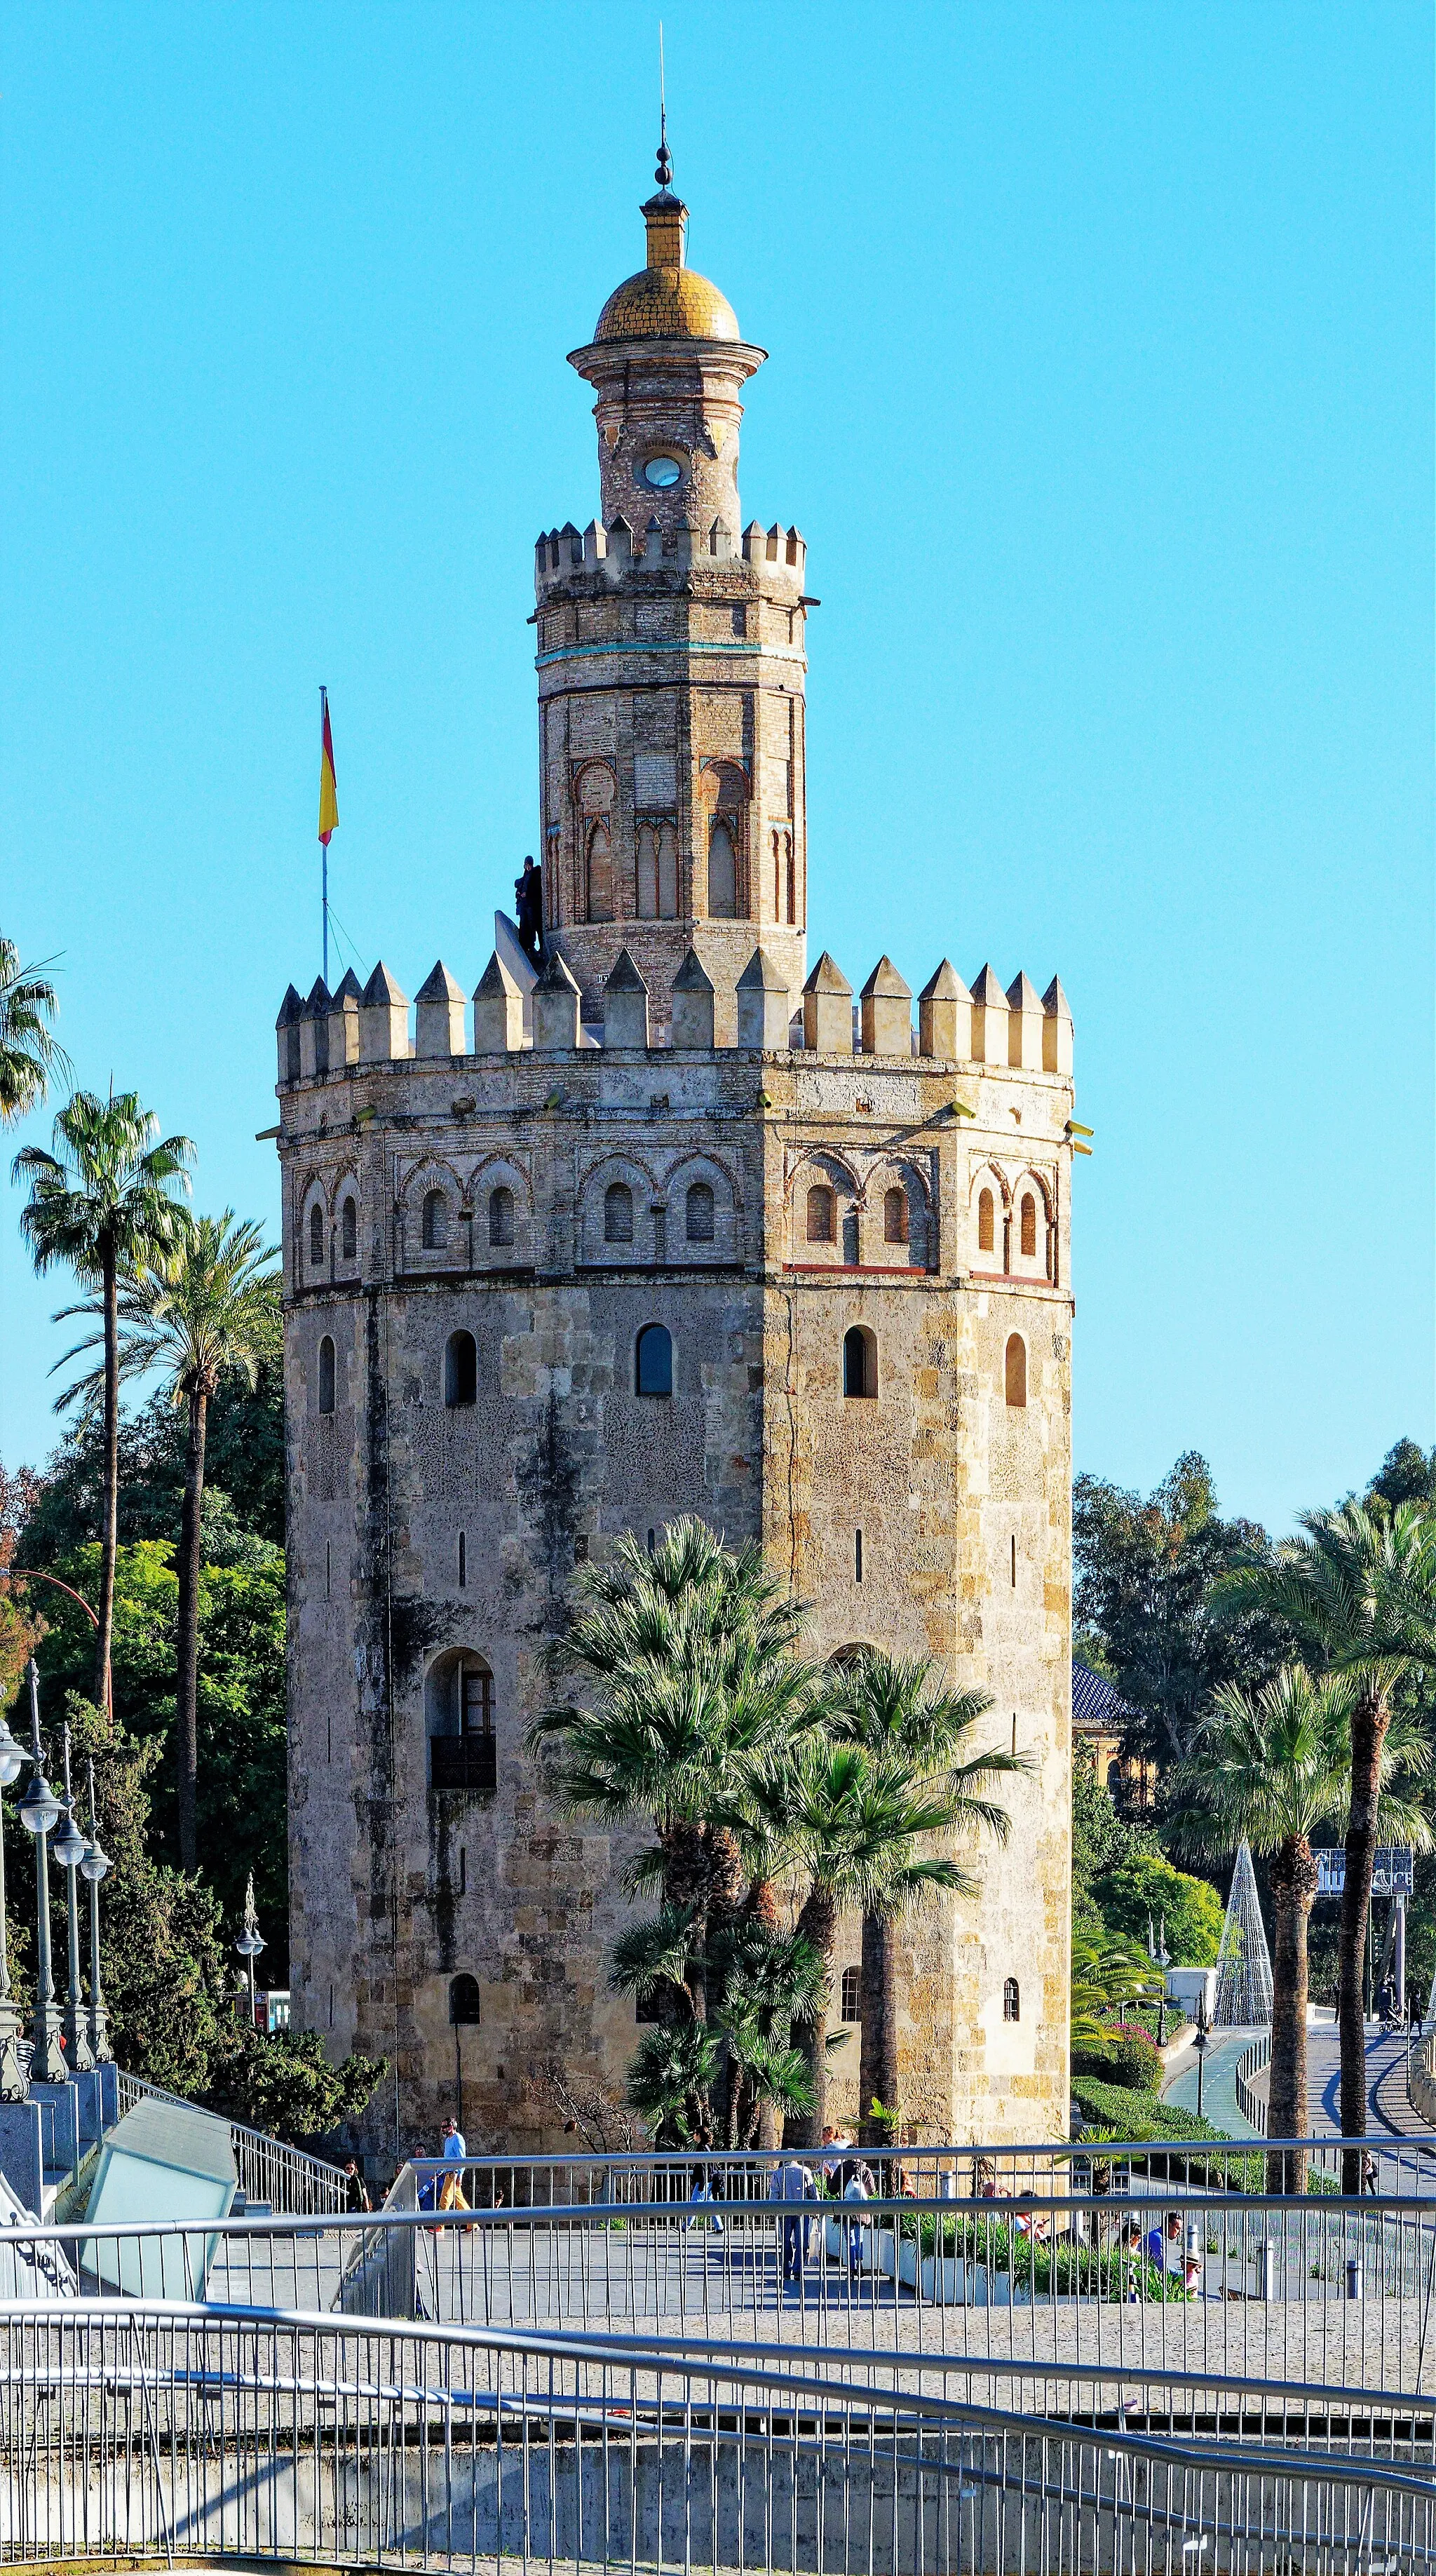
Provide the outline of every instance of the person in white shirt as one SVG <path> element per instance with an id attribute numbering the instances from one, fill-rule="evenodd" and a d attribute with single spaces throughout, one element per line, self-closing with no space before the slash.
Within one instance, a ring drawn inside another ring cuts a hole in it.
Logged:
<path id="1" fill-rule="evenodd" d="M 845 2169 L 846 2177 L 841 2195 L 845 2203 L 865 2203 L 873 2197 L 873 2180 L 867 2164 L 859 2160 L 851 2160 Z M 861 2272 L 865 2226 L 854 2220 L 849 2227 L 849 2264 L 851 2277 L 855 2280 Z"/>

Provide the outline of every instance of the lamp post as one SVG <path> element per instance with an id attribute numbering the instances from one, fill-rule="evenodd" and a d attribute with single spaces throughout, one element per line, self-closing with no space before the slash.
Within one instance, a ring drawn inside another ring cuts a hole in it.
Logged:
<path id="1" fill-rule="evenodd" d="M 64 2013 L 64 2032 L 68 2070 L 72 2075 L 92 2070 L 94 2061 L 89 2042 L 81 1988 L 79 1913 L 77 1873 L 88 1847 L 73 1814 L 69 1725 L 66 1721 L 62 1731 L 65 1798 L 62 1820 L 53 1845 L 55 1859 L 65 1871 L 67 1902 L 67 1989 Z"/>
<path id="2" fill-rule="evenodd" d="M 247 1881 L 243 1929 L 235 1944 L 236 1950 L 245 1961 L 247 1969 L 250 2024 L 254 2028 L 256 2000 L 255 1959 L 266 1945 L 259 1931 L 252 1872 Z"/>
<path id="3" fill-rule="evenodd" d="M 90 1838 L 79 1868 L 89 1887 L 90 1925 L 90 1995 L 88 2011 L 88 2039 L 92 2060 L 97 2065 L 111 2061 L 113 2053 L 108 2042 L 107 2019 L 101 1984 L 99 1933 L 99 1887 L 111 1865 L 100 1844 L 97 1834 L 93 1759 L 88 1763 Z"/>
<path id="4" fill-rule="evenodd" d="M 1166 1973 L 1171 1963 L 1171 1955 L 1165 1943 L 1165 1914 L 1160 1917 L 1155 1954 L 1155 1963 L 1160 1967 L 1162 1974 L 1162 1983 L 1159 2001 L 1159 2023 L 1157 2042 L 1159 2050 L 1163 2047 L 1165 2036 L 1165 2013 L 1167 1998 Z"/>
<path id="5" fill-rule="evenodd" d="M 55 2003 L 52 1977 L 49 1908 L 48 1854 L 46 1838 L 59 1818 L 61 1807 L 43 1773 L 39 1726 L 38 1669 L 32 1655 L 26 1667 L 30 1693 L 32 1729 L 32 1779 L 20 1803 L 19 1816 L 26 1830 L 35 1838 L 37 1859 L 37 1975 L 30 2082 L 62 2082 L 67 2072 L 60 2044 L 61 2015 Z"/>
<path id="6" fill-rule="evenodd" d="M 24 2101 L 28 2092 L 28 2079 L 19 2054 L 20 2014 L 13 2000 L 8 1963 L 8 1939 L 6 1926 L 3 1818 L 0 1818 L 0 2101 Z M 13 1737 L 7 1723 L 0 1718 L 0 1791 L 14 1783 L 27 1757 L 22 1745 Z"/>

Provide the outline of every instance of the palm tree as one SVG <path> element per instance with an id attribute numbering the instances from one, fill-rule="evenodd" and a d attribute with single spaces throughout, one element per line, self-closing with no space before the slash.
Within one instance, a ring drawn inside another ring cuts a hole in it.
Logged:
<path id="1" fill-rule="evenodd" d="M 1080 2048 L 1096 2052 L 1108 2050 L 1112 2035 L 1107 2017 L 1113 2008 L 1130 2003 L 1156 2002 L 1163 1991 L 1162 1972 L 1141 1948 L 1104 1934 L 1100 1939 L 1074 1932 L 1071 1944 L 1069 2038 L 1074 2055 Z"/>
<path id="2" fill-rule="evenodd" d="M 1288 1666 L 1253 1698 L 1228 1684 L 1217 1691 L 1211 1712 L 1201 1725 L 1192 1757 L 1178 1775 L 1185 1834 L 1199 1853 L 1228 1853 L 1245 1841 L 1270 1863 L 1268 1879 L 1275 1915 L 1269 2109 L 1270 2133 L 1279 2140 L 1305 2137 L 1308 2124 L 1307 2071 L 1308 1921 L 1319 1878 L 1311 1838 L 1345 1803 L 1350 1765 L 1349 1727 L 1356 1687 L 1348 1676 L 1311 1677 L 1301 1666 Z M 1267 2157 L 1267 2189 L 1272 2193 L 1306 2193 L 1306 2156 L 1277 2148 Z"/>
<path id="3" fill-rule="evenodd" d="M 45 964 L 22 966 L 16 945 L 0 935 L 0 1124 L 13 1124 L 42 1102 L 51 1080 L 63 1079 L 69 1070 L 67 1058 L 50 1025 L 58 1009 L 56 994 L 44 971 Z"/>
<path id="4" fill-rule="evenodd" d="M 975 1757 L 964 1750 L 973 1727 L 993 1704 L 989 1693 L 949 1691 L 930 1662 L 866 1649 L 840 1666 L 836 1701 L 829 1714 L 829 1731 L 840 1739 L 858 1743 L 883 1760 L 901 1763 L 957 1804 L 954 1822 L 967 1822 L 965 1802 L 1000 1774 L 1025 1773 L 1031 1769 L 1029 1758 L 996 1750 Z M 891 2114 L 898 2101 L 897 1908 L 886 1895 L 863 1910 L 862 1944 L 859 2101 L 862 2142 L 881 2145 L 886 2123 L 873 2112 L 877 2102 Z"/>
<path id="5" fill-rule="evenodd" d="M 825 1971 L 819 2004 L 802 2028 L 812 2090 L 812 2110 L 794 2125 L 796 2144 L 819 2144 L 826 2108 L 827 2017 L 838 1916 L 848 1906 L 893 1918 L 939 1888 L 966 1895 L 975 1892 L 978 1881 L 952 1858 L 919 1848 L 930 1837 L 977 1824 L 1004 1841 L 1011 1825 L 1007 1812 L 969 1787 L 949 1787 L 924 1766 L 820 1735 L 802 1742 L 790 1763 L 787 1799 L 794 1847 L 810 1883 L 795 1929 L 817 1951 Z"/>
<path id="6" fill-rule="evenodd" d="M 665 1905 L 693 1908 L 695 1925 L 689 1974 L 697 2010 L 705 2011 L 709 1929 L 734 1913 L 741 1890 L 741 1851 L 730 1813 L 747 1770 L 811 1721 L 819 1676 L 794 1651 L 803 1613 L 765 1572 L 757 1546 L 729 1552 L 698 1520 L 673 1523 L 650 1554 L 632 1533 L 621 1538 L 606 1563 L 583 1569 L 572 1623 L 547 1652 L 548 1669 L 587 1688 L 589 1705 L 564 1702 L 547 1709 L 528 1733 L 530 1749 L 558 1748 L 552 1785 L 565 1808 L 615 1824 L 643 1815 L 655 1826 L 656 1848 L 639 1856 L 627 1875 L 630 1888 L 658 1882 Z"/>
<path id="7" fill-rule="evenodd" d="M 78 1090 L 54 1119 L 53 1152 L 27 1146 L 14 1158 L 14 1177 L 31 1188 L 20 1222 L 38 1274 L 62 1261 L 100 1295 L 104 1340 L 104 1465 L 102 1553 L 94 1694 L 101 1709 L 109 1707 L 118 1484 L 119 1279 L 168 1254 L 187 1216 L 174 1193 L 188 1189 L 189 1140 L 178 1134 L 157 1142 L 157 1122 L 132 1092 L 102 1099 Z"/>
<path id="8" fill-rule="evenodd" d="M 1339 1938 L 1340 2117 L 1343 2136 L 1359 2138 L 1366 2134 L 1367 2106 L 1363 1974 L 1385 1746 L 1397 1682 L 1414 1663 L 1436 1663 L 1436 1523 L 1417 1503 L 1402 1503 L 1387 1519 L 1352 1500 L 1340 1509 L 1302 1515 L 1302 1537 L 1280 1543 L 1272 1560 L 1238 1568 L 1220 1581 L 1215 1593 L 1261 1608 L 1286 1621 L 1317 1667 L 1353 1680 L 1345 1875 Z M 1343 2159 L 1343 2190 L 1360 2191 L 1361 2153 L 1351 2149 Z"/>
<path id="9" fill-rule="evenodd" d="M 259 1225 L 237 1222 L 231 1209 L 216 1218 L 200 1217 L 183 1226 L 170 1251 L 124 1283 L 118 1302 L 121 1377 L 164 1373 L 173 1405 L 187 1407 L 185 1480 L 178 1567 L 177 1708 L 178 1821 L 181 1864 L 187 1871 L 196 1868 L 197 1684 L 202 1512 L 208 1408 L 224 1372 L 234 1370 L 254 1387 L 278 1296 L 277 1256 L 264 1246 Z M 60 1402 L 95 1402 L 103 1392 L 104 1366 L 70 1388 Z M 65 1356 L 71 1359 L 103 1339 L 103 1329 Z M 95 1315 L 100 1309 L 90 1304 L 61 1311 L 65 1315 Z"/>

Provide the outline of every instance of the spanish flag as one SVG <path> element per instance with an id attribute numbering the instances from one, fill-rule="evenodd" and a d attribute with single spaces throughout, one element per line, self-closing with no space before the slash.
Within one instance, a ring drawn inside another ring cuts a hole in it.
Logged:
<path id="1" fill-rule="evenodd" d="M 338 825 L 339 817 L 331 726 L 327 698 L 327 689 L 321 688 L 322 734 L 318 840 L 327 848 L 332 832 Z"/>

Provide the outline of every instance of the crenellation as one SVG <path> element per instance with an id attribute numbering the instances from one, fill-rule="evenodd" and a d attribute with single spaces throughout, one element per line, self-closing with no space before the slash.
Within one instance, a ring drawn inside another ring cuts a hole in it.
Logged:
<path id="1" fill-rule="evenodd" d="M 408 1000 L 382 961 L 378 962 L 363 990 L 359 1010 L 359 1062 L 369 1064 L 409 1057 L 411 1051 L 408 1022 Z"/>
<path id="2" fill-rule="evenodd" d="M 415 1054 L 422 1059 L 463 1055 L 467 1052 L 465 1030 L 465 1001 L 463 990 L 440 959 L 420 987 L 416 999 L 416 1027 Z"/>

